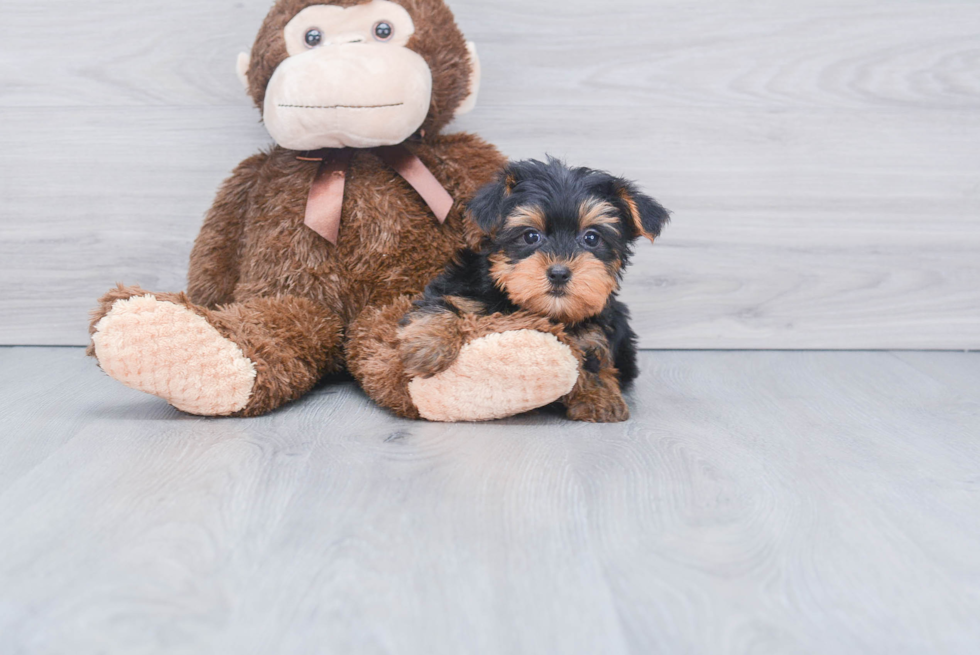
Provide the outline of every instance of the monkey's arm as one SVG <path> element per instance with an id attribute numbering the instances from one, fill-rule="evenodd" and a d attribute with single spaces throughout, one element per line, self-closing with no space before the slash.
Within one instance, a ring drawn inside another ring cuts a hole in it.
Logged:
<path id="1" fill-rule="evenodd" d="M 461 288 L 461 268 L 454 263 L 425 289 L 423 296 L 414 302 L 411 310 L 399 321 L 398 340 L 398 351 L 406 373 L 413 377 L 429 378 L 449 368 L 458 356 L 463 344 L 460 329 L 460 322 L 464 314 L 479 312 L 483 307 L 453 291 Z"/>
<path id="2" fill-rule="evenodd" d="M 250 191 L 269 155 L 262 153 L 243 161 L 221 187 L 198 235 L 191 253 L 188 277 L 188 294 L 192 302 L 210 308 L 234 301 L 234 290 L 239 278 L 239 264 Z"/>

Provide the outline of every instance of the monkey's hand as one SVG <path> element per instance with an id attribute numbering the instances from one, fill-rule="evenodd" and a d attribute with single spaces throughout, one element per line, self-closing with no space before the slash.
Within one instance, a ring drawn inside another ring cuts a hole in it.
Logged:
<path id="1" fill-rule="evenodd" d="M 463 338 L 459 328 L 459 317 L 452 312 L 416 310 L 405 316 L 398 331 L 399 343 L 399 352 L 406 374 L 412 378 L 430 378 L 446 370 L 456 361 L 462 347 Z"/>

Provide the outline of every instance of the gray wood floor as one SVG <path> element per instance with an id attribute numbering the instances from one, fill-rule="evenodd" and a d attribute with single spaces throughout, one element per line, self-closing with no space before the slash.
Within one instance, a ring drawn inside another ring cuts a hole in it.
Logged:
<path id="1" fill-rule="evenodd" d="M 394 420 L 349 383 L 328 385 L 272 416 L 245 421 L 192 418 L 107 379 L 77 348 L 0 348 L 0 655 L 365 653 L 650 654 L 799 653 L 976 654 L 980 640 L 980 353 L 645 352 L 630 423 L 612 426 L 576 425 L 549 411 L 485 425 L 442 425 Z M 733 0 L 725 2 L 538 0 L 450 1 L 461 25 L 481 50 L 485 78 L 481 104 L 452 128 L 480 133 L 514 158 L 552 154 L 631 176 L 675 211 L 675 221 L 657 247 L 642 246 L 624 289 L 644 345 L 651 348 L 980 349 L 980 3 L 957 0 Z M 118 280 L 164 291 L 182 289 L 192 239 L 218 185 L 237 162 L 270 142 L 232 73 L 236 54 L 248 47 L 271 0 L 173 0 L 153 7 L 128 0 L 0 0 L 0 344 L 82 345 L 93 299 Z"/>
<path id="2" fill-rule="evenodd" d="M 348 383 L 325 386 L 301 402 L 260 420 L 206 420 L 188 417 L 106 378 L 78 349 L 0 349 L 0 653 L 25 654 L 519 653 L 828 653 L 978 653 L 980 645 L 980 354 L 647 352 L 630 423 L 608 426 L 575 425 L 548 411 L 487 425 L 442 425 L 393 420 Z"/>
<path id="3" fill-rule="evenodd" d="M 642 248 L 625 287 L 645 348 L 827 348 L 980 349 L 980 3 L 961 0 L 731 0 L 708 2 L 665 0 L 450 0 L 460 24 L 482 53 L 485 82 L 479 108 L 452 128 L 481 133 L 512 157 L 555 155 L 634 177 L 676 213 L 659 246 Z M 84 345 L 87 313 L 96 297 L 119 280 L 162 291 L 183 289 L 190 245 L 218 185 L 237 162 L 270 142 L 233 74 L 237 53 L 248 48 L 271 0 L 171 0 L 153 5 L 125 0 L 0 0 L 0 344 Z"/>

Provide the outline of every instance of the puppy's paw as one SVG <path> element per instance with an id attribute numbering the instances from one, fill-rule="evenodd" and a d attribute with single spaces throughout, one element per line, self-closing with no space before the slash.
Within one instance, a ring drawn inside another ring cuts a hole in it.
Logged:
<path id="1" fill-rule="evenodd" d="M 624 422 L 630 418 L 630 411 L 624 399 L 620 395 L 603 398 L 593 398 L 577 400 L 568 404 L 567 409 L 567 417 L 572 420 L 595 423 L 611 423 Z"/>
<path id="2" fill-rule="evenodd" d="M 448 312 L 429 313 L 425 312 L 414 312 L 406 317 L 405 323 L 399 330 L 399 352 L 406 374 L 411 378 L 430 378 L 448 369 L 456 361 L 462 346 L 462 338 L 457 327 L 458 317 Z"/>

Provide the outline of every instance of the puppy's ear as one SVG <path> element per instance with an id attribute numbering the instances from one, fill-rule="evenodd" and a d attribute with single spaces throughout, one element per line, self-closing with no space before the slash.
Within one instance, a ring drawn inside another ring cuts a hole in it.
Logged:
<path id="1" fill-rule="evenodd" d="M 638 191 L 632 183 L 620 180 L 616 186 L 616 193 L 625 210 L 627 219 L 634 231 L 633 238 L 644 236 L 652 242 L 659 236 L 663 228 L 670 221 L 670 212 L 652 198 Z"/>
<path id="2" fill-rule="evenodd" d="M 504 204 L 516 184 L 516 175 L 512 167 L 508 167 L 500 175 L 496 181 L 481 188 L 467 206 L 467 211 L 471 219 L 484 233 L 489 234 L 501 227 L 504 221 Z"/>

